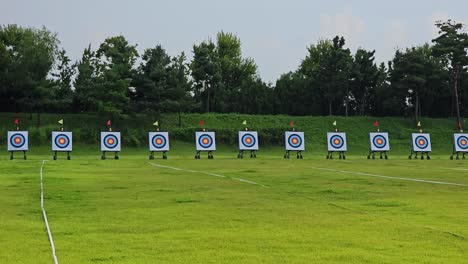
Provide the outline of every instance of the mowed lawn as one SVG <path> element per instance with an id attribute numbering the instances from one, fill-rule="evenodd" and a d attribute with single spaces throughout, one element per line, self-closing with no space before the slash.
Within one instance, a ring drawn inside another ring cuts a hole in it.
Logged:
<path id="1" fill-rule="evenodd" d="M 390 156 L 390 160 L 368 160 L 361 156 L 349 156 L 347 160 L 325 160 L 324 155 L 316 156 L 305 155 L 305 160 L 283 160 L 281 151 L 262 151 L 256 159 L 237 160 L 232 152 L 216 153 L 214 160 L 194 160 L 192 151 L 169 154 L 169 160 L 148 161 L 146 150 L 122 152 L 120 160 L 100 160 L 98 152 L 86 151 L 74 154 L 71 161 L 63 160 L 53 161 L 50 154 L 44 151 L 36 155 L 31 154 L 27 161 L 19 160 L 9 161 L 3 154 L 0 164 L 0 263 L 52 263 L 50 247 L 41 214 L 39 170 L 43 159 L 49 159 L 44 168 L 45 204 L 60 263 L 74 264 L 91 263 L 466 263 L 468 259 L 468 161 L 450 161 L 447 156 L 434 156 L 432 160 L 408 160 L 406 156 Z M 385 178 L 379 176 L 386 176 L 461 184 L 460 186 Z"/>

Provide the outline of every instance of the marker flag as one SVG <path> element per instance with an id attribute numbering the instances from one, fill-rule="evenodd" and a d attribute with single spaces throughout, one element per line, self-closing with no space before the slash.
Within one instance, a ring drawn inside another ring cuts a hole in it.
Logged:
<path id="1" fill-rule="evenodd" d="M 417 127 L 421 127 L 421 122 L 419 121 L 417 125 Z"/>
<path id="2" fill-rule="evenodd" d="M 159 122 L 157 121 L 152 124 L 155 126 L 159 126 Z"/>
<path id="3" fill-rule="evenodd" d="M 242 123 L 242 125 L 247 125 L 247 120 L 244 120 Z"/>
<path id="4" fill-rule="evenodd" d="M 64 124 L 63 119 L 62 119 L 57 122 L 62 125 Z"/>
<path id="5" fill-rule="evenodd" d="M 14 124 L 17 125 L 19 124 L 19 120 L 17 117 L 14 121 Z"/>
<path id="6" fill-rule="evenodd" d="M 294 121 L 290 121 L 290 124 L 289 122 L 290 127 L 293 127 L 294 125 Z"/>
<path id="7" fill-rule="evenodd" d="M 379 125 L 378 121 L 376 120 L 373 124 L 374 127 L 378 127 Z"/>
<path id="8" fill-rule="evenodd" d="M 200 126 L 204 126 L 205 125 L 205 121 L 204 120 L 200 120 L 199 123 Z"/>
<path id="9" fill-rule="evenodd" d="M 333 123 L 333 126 L 337 126 L 337 122 L 336 119 Z"/>
<path id="10" fill-rule="evenodd" d="M 106 124 L 107 126 L 111 126 L 111 120 L 108 120 Z"/>

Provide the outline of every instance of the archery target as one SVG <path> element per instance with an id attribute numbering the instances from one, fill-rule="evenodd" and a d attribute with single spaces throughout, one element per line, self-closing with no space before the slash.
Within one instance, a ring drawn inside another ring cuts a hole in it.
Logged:
<path id="1" fill-rule="evenodd" d="M 454 141 L 455 151 L 458 152 L 468 152 L 468 134 L 464 133 L 455 133 L 454 136 Z"/>
<path id="2" fill-rule="evenodd" d="M 288 131 L 286 132 L 285 133 L 285 149 L 291 151 L 303 151 L 305 150 L 304 133 L 305 132 L 294 132 Z"/>
<path id="3" fill-rule="evenodd" d="M 168 132 L 149 132 L 149 150 L 151 151 L 155 151 L 159 152 L 164 151 L 169 151 L 169 139 Z"/>
<path id="4" fill-rule="evenodd" d="M 52 151 L 65 151 L 67 152 L 72 151 L 72 132 L 52 132 Z"/>
<path id="5" fill-rule="evenodd" d="M 196 150 L 199 151 L 212 151 L 216 150 L 215 133 L 216 132 L 196 132 Z"/>
<path id="6" fill-rule="evenodd" d="M 346 134 L 347 133 L 335 132 L 331 132 L 327 133 L 327 139 L 328 151 L 347 151 Z"/>
<path id="7" fill-rule="evenodd" d="M 381 132 L 377 133 L 370 133 L 370 145 L 371 151 L 388 151 L 390 150 L 390 146 L 389 142 L 388 133 L 386 132 Z"/>
<path id="8" fill-rule="evenodd" d="M 28 137 L 28 131 L 9 131 L 7 132 L 8 138 L 8 151 L 27 151 L 28 149 L 29 142 Z"/>
<path id="9" fill-rule="evenodd" d="M 101 132 L 101 151 L 110 151 L 117 152 L 121 151 L 121 141 L 120 132 Z"/>
<path id="10" fill-rule="evenodd" d="M 239 150 L 257 150 L 259 149 L 258 144 L 258 133 L 255 131 L 239 131 L 238 136 L 239 134 Z"/>
<path id="11" fill-rule="evenodd" d="M 412 133 L 412 143 L 413 151 L 416 152 L 429 152 L 431 151 L 431 147 L 430 134 L 426 133 Z"/>

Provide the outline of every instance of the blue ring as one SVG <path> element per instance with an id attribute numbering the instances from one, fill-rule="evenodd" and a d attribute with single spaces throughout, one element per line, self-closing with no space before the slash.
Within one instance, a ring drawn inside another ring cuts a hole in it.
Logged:
<path id="1" fill-rule="evenodd" d="M 241 141 L 244 146 L 249 147 L 249 148 L 254 146 L 256 142 L 255 137 L 251 134 L 244 134 L 241 139 Z M 246 143 L 245 140 L 248 137 L 252 138 L 251 139 L 251 143 L 249 144 Z"/>
<path id="2" fill-rule="evenodd" d="M 422 136 L 417 136 L 415 139 L 415 144 L 418 148 L 423 149 L 427 148 L 429 143 L 428 144 L 428 139 L 426 137 Z M 422 147 L 419 143 L 419 140 L 421 140 L 422 139 L 425 143 Z"/>
<path id="3" fill-rule="evenodd" d="M 212 146 L 213 142 L 213 140 L 211 136 L 206 134 L 204 134 L 200 136 L 198 142 L 199 140 L 199 145 L 203 148 L 208 148 Z M 202 142 L 204 138 L 206 138 L 210 141 L 209 142 L 208 144 L 205 144 Z"/>
<path id="4" fill-rule="evenodd" d="M 107 135 L 106 135 L 103 140 L 104 146 L 105 146 L 110 149 L 111 149 L 115 148 L 118 144 L 118 139 L 115 135 L 111 134 Z M 114 140 L 114 141 L 113 145 L 108 145 L 107 141 L 109 138 L 113 138 Z"/>
<path id="5" fill-rule="evenodd" d="M 387 140 L 381 135 L 378 135 L 374 136 L 373 140 L 373 144 L 375 147 L 380 149 L 386 147 L 387 143 Z M 381 139 L 383 142 L 383 143 L 379 145 L 377 142 L 377 139 Z"/>
<path id="6" fill-rule="evenodd" d="M 55 137 L 55 145 L 59 148 L 63 149 L 68 147 L 70 143 L 70 140 L 68 136 L 63 134 L 60 134 Z M 61 144 L 57 141 L 61 138 L 63 138 L 67 141 L 66 142 L 65 144 Z"/>
<path id="7" fill-rule="evenodd" d="M 295 134 L 293 134 L 288 137 L 288 143 L 291 147 L 295 148 L 299 148 L 302 144 L 302 139 L 299 135 Z M 298 143 L 294 144 L 292 141 L 295 137 L 298 141 Z"/>
<path id="8" fill-rule="evenodd" d="M 344 143 L 344 142 L 343 138 L 339 135 L 333 135 L 330 139 L 330 143 L 332 147 L 338 149 L 343 147 Z M 335 144 L 334 141 L 336 138 L 340 140 L 340 144 L 338 145 Z"/>
<path id="9" fill-rule="evenodd" d="M 13 134 L 10 138 L 10 142 L 13 147 L 17 148 L 21 148 L 25 144 L 26 140 L 24 136 L 22 134 L 16 133 L 17 134 Z M 15 139 L 16 137 L 20 137 L 21 138 L 21 142 L 18 144 L 17 145 L 14 141 L 14 137 Z"/>
<path id="10" fill-rule="evenodd" d="M 153 136 L 152 140 L 151 141 L 153 146 L 158 149 L 164 148 L 166 146 L 167 142 L 166 138 L 163 136 L 158 134 L 158 135 Z M 162 143 L 158 145 L 156 142 L 157 139 L 161 139 L 162 141 Z"/>
<path id="11" fill-rule="evenodd" d="M 466 136 L 459 136 L 457 140 L 457 146 L 460 148 L 466 150 L 464 149 L 468 149 L 468 139 Z M 460 141 L 462 140 L 463 138 L 467 143 L 465 146 L 461 145 Z"/>

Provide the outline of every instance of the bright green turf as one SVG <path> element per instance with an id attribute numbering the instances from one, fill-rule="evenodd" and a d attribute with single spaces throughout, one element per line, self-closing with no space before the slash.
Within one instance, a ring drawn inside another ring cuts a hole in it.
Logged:
<path id="1" fill-rule="evenodd" d="M 169 153 L 169 161 L 157 159 L 154 163 L 181 168 L 225 175 L 227 179 L 196 172 L 184 172 L 149 165 L 146 149 L 123 150 L 120 160 L 101 161 L 94 147 L 84 147 L 74 152 L 71 161 L 63 160 L 53 161 L 49 152 L 44 147 L 30 152 L 28 161 L 19 160 L 9 161 L 5 151 L 0 157 L 0 263 L 53 263 L 40 208 L 39 170 L 43 159 L 48 159 L 44 170 L 45 184 L 45 203 L 60 263 L 74 264 L 91 263 L 464 263 L 468 258 L 468 187 L 404 181 L 318 170 L 324 168 L 468 184 L 468 161 L 449 161 L 447 156 L 434 156 L 430 161 L 408 160 L 406 156 L 390 156 L 390 160 L 368 160 L 363 156 L 349 156 L 347 160 L 325 160 L 323 155 L 312 155 L 306 151 L 304 160 L 283 160 L 280 147 L 259 152 L 256 160 L 236 160 L 234 151 L 226 150 L 216 153 L 214 160 L 194 160 L 192 146 L 178 143 L 177 150 Z M 238 181 L 233 177 L 261 183 L 269 188 Z"/>

